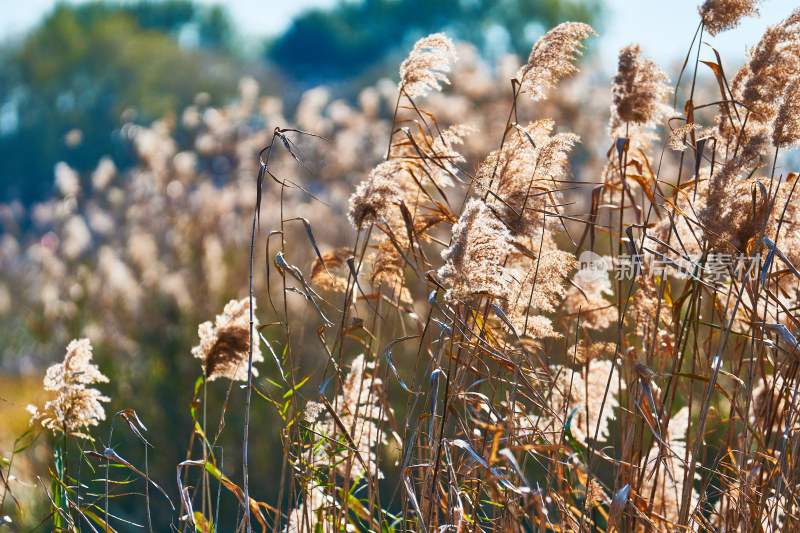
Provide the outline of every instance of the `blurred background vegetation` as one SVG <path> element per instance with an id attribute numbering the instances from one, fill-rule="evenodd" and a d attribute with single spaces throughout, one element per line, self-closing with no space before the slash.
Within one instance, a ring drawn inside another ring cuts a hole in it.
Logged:
<path id="1" fill-rule="evenodd" d="M 484 57 L 491 60 L 510 51 L 524 57 L 539 34 L 565 20 L 580 20 L 597 26 L 603 12 L 600 0 L 472 0 L 375 0 L 341 2 L 329 9 L 312 8 L 298 15 L 283 34 L 266 38 L 257 47 L 245 47 L 223 6 L 196 5 L 187 0 L 152 2 L 59 4 L 40 24 L 17 42 L 5 43 L 0 50 L 0 200 L 18 199 L 25 203 L 45 199 L 52 191 L 54 165 L 62 160 L 78 171 L 89 171 L 106 154 L 122 169 L 135 163 L 130 148 L 120 135 L 120 127 L 129 120 L 143 125 L 160 118 L 175 116 L 200 93 L 206 93 L 216 105 L 235 99 L 238 79 L 245 74 L 255 77 L 267 94 L 288 95 L 288 103 L 296 105 L 301 90 L 322 84 L 335 87 L 337 92 L 352 98 L 359 89 L 394 71 L 403 54 L 421 35 L 443 30 L 455 39 L 473 43 Z"/>

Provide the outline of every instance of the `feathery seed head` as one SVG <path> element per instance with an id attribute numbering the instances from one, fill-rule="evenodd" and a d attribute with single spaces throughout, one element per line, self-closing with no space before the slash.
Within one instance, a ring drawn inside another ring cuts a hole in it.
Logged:
<path id="1" fill-rule="evenodd" d="M 522 66 L 516 74 L 516 78 L 520 85 L 520 93 L 526 93 L 535 101 L 545 98 L 547 90 L 554 87 L 561 78 L 574 74 L 578 69 L 573 64 L 581 54 L 582 45 L 581 41 L 591 35 L 597 35 L 589 24 L 573 22 L 565 22 L 550 30 L 538 40 L 532 49 L 526 64 Z"/>
<path id="2" fill-rule="evenodd" d="M 457 60 L 455 47 L 451 40 L 443 33 L 435 33 L 417 41 L 409 55 L 400 66 L 400 79 L 399 88 L 411 97 L 418 96 L 423 96 L 431 90 L 441 91 L 441 83 L 450 84 L 446 74 L 450 71 L 450 62 Z"/>
<path id="3" fill-rule="evenodd" d="M 507 270 L 511 273 L 506 298 L 500 306 L 513 326 L 516 333 L 534 338 L 556 338 L 562 336 L 553 328 L 551 320 L 541 313 L 555 311 L 557 305 L 565 293 L 564 284 L 576 263 L 574 255 L 563 250 L 553 250 L 549 251 L 541 251 L 537 261 L 518 253 L 512 253 L 507 264 Z"/>
<path id="4" fill-rule="evenodd" d="M 304 420 L 309 423 L 314 423 L 325 410 L 325 406 L 318 402 L 313 401 L 309 401 L 306 405 L 303 411 L 302 415 Z"/>
<path id="5" fill-rule="evenodd" d="M 706 0 L 698 9 L 699 13 L 707 31 L 713 36 L 721 32 L 734 28 L 739 25 L 742 18 L 749 16 L 758 16 L 759 12 L 757 7 L 761 0 Z"/>
<path id="6" fill-rule="evenodd" d="M 659 120 L 669 109 L 663 102 L 664 98 L 673 90 L 667 85 L 669 78 L 655 61 L 643 57 L 640 47 L 634 43 L 621 49 L 619 56 L 618 71 L 613 80 L 614 84 L 612 91 L 613 102 L 612 111 L 612 130 L 620 124 L 627 123 L 649 125 Z"/>
<path id="7" fill-rule="evenodd" d="M 772 139 L 775 146 L 782 148 L 788 148 L 800 144 L 800 84 L 796 79 L 785 88 L 783 95 L 783 99 L 778 110 L 777 116 L 774 122 Z"/>
<path id="8" fill-rule="evenodd" d="M 769 146 L 767 140 L 773 132 L 773 122 L 777 117 L 785 89 L 800 76 L 800 9 L 797 9 L 784 21 L 767 29 L 756 47 L 748 51 L 748 61 L 736 74 L 731 84 L 731 94 L 747 111 L 747 121 L 742 134 L 735 128 L 731 128 L 729 112 L 722 112 L 718 120 L 718 124 L 721 133 L 729 144 L 738 143 L 750 147 L 751 152 L 765 153 Z"/>
<path id="9" fill-rule="evenodd" d="M 667 141 L 667 146 L 671 149 L 677 151 L 685 151 L 687 148 L 692 147 L 691 136 L 699 137 L 699 133 L 702 129 L 701 125 L 694 123 L 686 123 L 670 132 Z"/>
<path id="10" fill-rule="evenodd" d="M 369 178 L 361 183 L 349 201 L 348 218 L 355 228 L 360 228 L 364 222 L 388 222 L 401 221 L 397 205 L 402 198 L 403 192 L 400 174 L 406 172 L 401 161 L 397 160 L 389 160 L 381 163 L 371 171 Z"/>
<path id="11" fill-rule="evenodd" d="M 552 393 L 552 405 L 555 411 L 564 417 L 564 423 L 571 414 L 571 431 L 578 441 L 585 442 L 589 438 L 594 438 L 595 431 L 599 426 L 598 437 L 600 441 L 606 440 L 609 434 L 609 422 L 615 417 L 614 410 L 618 405 L 618 395 L 620 391 L 620 381 L 614 377 L 609 382 L 609 376 L 614 370 L 614 362 L 606 360 L 591 360 L 584 371 L 576 371 L 564 368 L 559 372 Z M 606 395 L 606 385 L 608 384 L 608 390 Z"/>
<path id="12" fill-rule="evenodd" d="M 399 296 L 401 301 L 408 303 L 412 302 L 411 294 L 405 284 L 405 273 L 406 261 L 403 255 L 395 243 L 404 249 L 408 247 L 409 242 L 404 233 L 397 233 L 395 241 L 388 239 L 379 247 L 377 252 L 372 258 L 372 268 L 370 274 L 370 283 L 374 286 L 384 283 L 395 291 Z"/>
<path id="13" fill-rule="evenodd" d="M 246 381 L 248 377 L 248 364 L 250 344 L 250 332 L 249 301 L 247 297 L 240 300 L 231 300 L 225 307 L 221 315 L 217 315 L 215 325 L 208 321 L 201 324 L 198 329 L 201 344 L 191 349 L 194 357 L 202 360 L 204 374 L 209 382 L 221 377 L 236 381 Z M 252 359 L 253 363 L 264 361 L 259 344 L 254 337 Z M 258 320 L 254 314 L 253 319 L 253 329 L 258 329 Z M 253 375 L 258 376 L 257 369 L 253 367 Z M 257 304 L 253 299 L 253 310 Z"/>
<path id="14" fill-rule="evenodd" d="M 318 258 L 314 260 L 311 270 L 311 282 L 317 286 L 339 292 L 344 292 L 347 285 L 347 281 L 346 277 L 335 275 L 331 270 L 346 270 L 347 266 L 347 259 L 353 256 L 353 248 L 343 247 L 322 254 L 322 261 Z"/>
<path id="15" fill-rule="evenodd" d="M 568 359 L 574 360 L 579 364 L 584 365 L 589 363 L 594 360 L 604 359 L 611 360 L 616 352 L 616 344 L 608 342 L 592 342 L 586 345 L 582 340 L 577 343 L 568 349 L 566 355 Z"/>
<path id="16" fill-rule="evenodd" d="M 45 391 L 58 393 L 57 397 L 47 402 L 41 412 L 34 406 L 29 406 L 28 410 L 32 413 L 31 424 L 39 420 L 46 429 L 86 438 L 92 438 L 82 432 L 86 427 L 98 425 L 100 420 L 105 420 L 105 411 L 100 402 L 111 401 L 96 389 L 86 386 L 109 381 L 92 362 L 92 347 L 88 338 L 70 341 L 63 363 L 54 364 L 48 368 L 43 384 Z"/>
<path id="17" fill-rule="evenodd" d="M 441 253 L 445 264 L 437 271 L 442 283 L 447 289 L 446 298 L 451 301 L 458 300 L 466 300 L 476 293 L 484 293 L 501 297 L 505 295 L 507 285 L 504 279 L 502 263 L 510 250 L 510 234 L 504 225 L 489 210 L 485 203 L 478 199 L 472 199 L 466 205 L 457 223 L 452 227 L 452 245 Z"/>
<path id="18" fill-rule="evenodd" d="M 608 496 L 600 483 L 593 477 L 588 483 L 586 490 L 586 495 L 584 507 L 587 511 L 602 504 L 608 503 Z"/>
<path id="19" fill-rule="evenodd" d="M 560 194 L 553 185 L 568 171 L 568 155 L 575 143 L 579 142 L 579 136 L 565 132 L 550 136 L 554 125 L 553 121 L 544 119 L 528 124 L 524 129 L 527 135 L 518 132 L 512 136 L 502 149 L 491 153 L 481 165 L 476 177 L 479 186 L 491 189 L 495 194 L 491 196 L 490 205 L 506 224 L 515 231 L 516 235 L 530 235 L 541 230 L 542 224 L 541 212 L 551 206 Z"/>
<path id="20" fill-rule="evenodd" d="M 610 303 L 605 297 L 613 294 L 611 283 L 607 269 L 600 272 L 580 269 L 573 278 L 573 286 L 567 290 L 564 303 L 568 312 L 576 317 L 580 316 L 580 325 L 592 329 L 603 330 L 616 323 L 618 316 L 616 306 Z M 612 264 L 610 260 L 605 262 L 603 266 Z"/>
<path id="21" fill-rule="evenodd" d="M 316 448 L 315 460 L 333 467 L 333 471 L 343 476 L 348 476 L 356 482 L 368 473 L 381 479 L 382 475 L 377 466 L 378 445 L 387 443 L 385 433 L 380 426 L 387 420 L 387 407 L 383 405 L 381 391 L 382 381 L 371 373 L 374 369 L 374 364 L 366 361 L 364 354 L 360 354 L 353 360 L 350 371 L 342 383 L 341 394 L 336 397 L 332 404 L 341 423 L 347 431 L 359 455 L 367 465 L 369 472 L 365 471 L 363 463 L 355 458 L 351 461 L 343 460 L 342 455 L 351 455 L 350 447 L 331 446 L 327 439 L 324 445 Z M 329 412 L 323 412 L 320 405 L 310 401 L 304 414 L 306 421 L 313 424 L 316 432 L 329 437 L 336 437 L 342 439 L 340 429 Z"/>

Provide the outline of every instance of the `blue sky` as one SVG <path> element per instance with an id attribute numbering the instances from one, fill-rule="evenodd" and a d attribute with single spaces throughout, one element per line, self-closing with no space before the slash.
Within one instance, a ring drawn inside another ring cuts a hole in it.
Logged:
<path id="1" fill-rule="evenodd" d="M 601 39 L 601 55 L 606 69 L 614 70 L 616 66 L 616 53 L 622 47 L 633 42 L 640 44 L 645 54 L 667 67 L 678 61 L 683 60 L 699 23 L 697 7 L 701 0 L 609 0 L 610 15 Z M 744 60 L 746 46 L 755 46 L 766 28 L 781 21 L 799 6 L 797 2 L 786 0 L 766 0 L 760 8 L 761 17 L 755 18 L 746 18 L 739 27 L 714 37 L 708 35 L 703 39 L 719 51 L 725 64 L 737 68 Z M 708 49 L 704 53 L 713 53 Z M 727 68 L 731 73 L 733 68 Z"/>
<path id="2" fill-rule="evenodd" d="M 669 71 L 671 66 L 683 58 L 696 28 L 698 20 L 697 7 L 699 0 L 607 0 L 610 15 L 600 39 L 600 54 L 604 69 L 611 72 L 615 69 L 617 50 L 633 41 L 639 43 L 646 54 L 659 62 Z M 290 23 L 292 16 L 311 6 L 329 6 L 335 4 L 336 0 L 230 0 L 223 2 L 211 0 L 199 0 L 200 3 L 222 3 L 226 5 L 241 34 L 254 37 L 279 33 Z M 799 4 L 790 0 L 766 0 L 761 7 L 761 18 L 745 19 L 743 26 L 708 40 L 720 51 L 728 71 L 735 69 L 744 59 L 745 46 L 755 45 L 766 27 L 785 18 Z M 36 24 L 41 17 L 56 5 L 57 0 L 0 0 L 0 39 L 18 35 Z"/>

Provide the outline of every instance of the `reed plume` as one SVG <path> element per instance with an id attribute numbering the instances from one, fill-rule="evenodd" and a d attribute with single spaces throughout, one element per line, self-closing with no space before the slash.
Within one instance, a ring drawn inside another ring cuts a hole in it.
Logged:
<path id="1" fill-rule="evenodd" d="M 789 148 L 797 146 L 800 142 L 800 85 L 796 79 L 786 87 L 783 93 L 783 97 L 774 122 L 772 137 L 774 146 L 781 148 Z"/>
<path id="2" fill-rule="evenodd" d="M 568 312 L 576 317 L 580 316 L 580 324 L 585 327 L 598 330 L 604 330 L 617 322 L 618 314 L 616 307 L 606 298 L 613 295 L 612 285 L 606 270 L 600 273 L 594 271 L 580 270 L 572 277 L 572 285 L 565 294 L 564 303 Z"/>
<path id="3" fill-rule="evenodd" d="M 348 220 L 358 229 L 366 222 L 385 222 L 396 225 L 403 222 L 398 207 L 399 202 L 403 196 L 401 182 L 407 171 L 402 160 L 389 160 L 381 163 L 371 171 L 369 178 L 360 184 L 349 200 Z"/>
<path id="4" fill-rule="evenodd" d="M 109 402 L 109 398 L 103 395 L 97 389 L 87 386 L 110 381 L 92 361 L 92 346 L 89 339 L 72 340 L 67 347 L 64 361 L 50 366 L 47 370 L 43 383 L 44 391 L 58 393 L 55 398 L 47 402 L 41 411 L 35 406 L 29 406 L 28 410 L 32 413 L 31 423 L 40 422 L 42 426 L 56 433 L 60 432 L 92 440 L 90 436 L 82 431 L 91 426 L 97 426 L 100 421 L 106 419 L 105 410 L 101 402 Z"/>
<path id="5" fill-rule="evenodd" d="M 573 64 L 581 54 L 583 46 L 581 41 L 596 33 L 587 23 L 565 22 L 552 29 L 538 39 L 531 51 L 527 63 L 520 68 L 516 75 L 516 79 L 520 86 L 520 93 L 528 94 L 534 101 L 544 99 L 548 90 L 556 86 L 557 82 L 564 77 L 569 76 L 578 70 Z"/>
<path id="6" fill-rule="evenodd" d="M 248 297 L 240 300 L 232 300 L 225 306 L 222 315 L 217 315 L 215 323 L 208 321 L 201 324 L 198 328 L 200 343 L 191 350 L 194 357 L 202 360 L 203 371 L 208 382 L 220 378 L 224 378 L 236 381 L 248 381 L 248 362 L 250 350 L 250 306 Z M 252 363 L 264 362 L 258 340 L 253 339 Z M 253 315 L 253 329 L 257 331 L 258 319 Z M 257 369 L 253 366 L 253 375 L 258 376 Z M 254 298 L 253 311 L 257 307 Z"/>
<path id="7" fill-rule="evenodd" d="M 375 365 L 366 361 L 364 354 L 359 354 L 351 364 L 351 369 L 343 381 L 341 392 L 332 403 L 341 424 L 348 433 L 349 438 L 341 436 L 341 431 L 333 416 L 316 402 L 309 402 L 305 410 L 306 419 L 316 432 L 331 438 L 339 438 L 345 447 L 337 446 L 325 438 L 315 450 L 315 468 L 329 467 L 338 475 L 357 481 L 367 474 L 380 478 L 384 476 L 377 466 L 378 456 L 378 445 L 388 443 L 381 424 L 388 419 L 389 410 L 382 403 L 382 380 L 373 375 Z M 351 448 L 351 443 L 355 444 L 355 449 Z"/>
<path id="8" fill-rule="evenodd" d="M 763 229 L 764 236 L 772 240 L 779 238 L 786 257 L 795 265 L 800 264 L 800 240 L 797 235 L 800 230 L 800 209 L 793 192 L 796 174 L 790 174 L 785 181 L 773 184 L 773 190 L 770 194 L 771 180 L 767 178 L 742 178 L 744 170 L 740 169 L 734 176 L 714 176 L 721 183 L 715 184 L 714 178 L 711 185 L 718 187 L 710 191 L 707 199 L 708 205 L 699 212 L 699 218 L 704 224 L 707 231 L 706 236 L 711 246 L 711 252 L 734 254 L 747 252 L 755 244 Z M 727 164 L 720 169 L 720 174 L 727 170 Z M 786 283 L 791 284 L 790 278 L 784 278 Z"/>
<path id="9" fill-rule="evenodd" d="M 400 90 L 411 97 L 418 96 L 423 96 L 432 90 L 440 91 L 442 87 L 441 83 L 450 84 L 446 74 L 450 71 L 450 63 L 457 60 L 455 47 L 450 39 L 443 33 L 435 33 L 417 41 L 409 55 L 402 63 L 400 67 Z"/>
<path id="10" fill-rule="evenodd" d="M 320 287 L 338 292 L 344 292 L 347 286 L 347 277 L 334 274 L 335 271 L 347 271 L 347 260 L 353 256 L 353 248 L 343 247 L 322 254 L 320 258 L 316 258 L 312 264 L 311 271 L 311 282 Z"/>
<path id="11" fill-rule="evenodd" d="M 507 262 L 507 268 L 510 279 L 507 284 L 506 298 L 499 304 L 517 334 L 539 339 L 561 337 L 561 333 L 554 330 L 551 320 L 542 314 L 554 312 L 565 293 L 565 284 L 576 263 L 575 256 L 567 251 L 557 250 L 542 251 L 535 260 L 524 254 L 512 252 Z"/>
<path id="12" fill-rule="evenodd" d="M 613 361 L 596 359 L 590 361 L 584 369 L 572 370 L 568 368 L 558 368 L 552 373 L 557 376 L 552 392 L 552 407 L 563 419 L 563 425 L 559 423 L 556 427 L 565 427 L 569 421 L 569 427 L 574 437 L 582 442 L 593 439 L 597 430 L 597 438 L 601 441 L 608 439 L 610 421 L 615 418 L 615 409 L 618 405 L 618 395 L 620 391 L 620 381 L 616 373 L 609 382 L 609 375 L 615 370 Z M 605 403 L 603 401 L 608 383 L 608 391 Z"/>
<path id="13" fill-rule="evenodd" d="M 503 264 L 510 249 L 510 234 L 504 225 L 490 212 L 485 203 L 478 199 L 472 199 L 466 205 L 458 221 L 452 228 L 452 245 L 441 253 L 445 263 L 437 272 L 443 286 L 447 287 L 446 298 L 451 301 L 470 301 L 471 297 L 478 293 L 503 298 L 507 296 L 508 282 Z"/>
<path id="14" fill-rule="evenodd" d="M 615 343 L 595 341 L 587 344 L 580 340 L 577 344 L 569 348 L 566 354 L 569 359 L 573 360 L 580 365 L 585 365 L 594 360 L 608 360 L 612 359 L 616 351 Z"/>
<path id="15" fill-rule="evenodd" d="M 745 17 L 759 16 L 758 5 L 762 0 L 706 0 L 698 9 L 703 23 L 707 31 L 714 36 L 721 32 L 737 27 L 740 23 L 741 19 Z"/>
<path id="16" fill-rule="evenodd" d="M 768 140 L 772 135 L 773 122 L 777 116 L 785 89 L 794 82 L 800 74 L 800 9 L 797 9 L 781 23 L 768 27 L 757 46 L 748 52 L 748 62 L 738 70 L 731 84 L 731 95 L 742 107 L 738 114 L 741 118 L 738 122 L 733 119 L 726 105 L 718 118 L 718 126 L 721 134 L 730 146 L 741 145 L 751 160 L 758 155 L 764 154 L 769 147 Z"/>
<path id="17" fill-rule="evenodd" d="M 564 131 L 551 136 L 555 124 L 552 120 L 544 119 L 529 124 L 524 128 L 525 134 L 515 133 L 501 149 L 490 153 L 478 169 L 476 180 L 478 185 L 490 191 L 488 203 L 503 221 L 516 235 L 523 236 L 539 235 L 543 226 L 544 213 L 558 211 L 553 205 L 561 197 L 558 184 L 568 171 L 568 155 L 575 143 L 579 142 L 579 136 Z"/>
<path id="18" fill-rule="evenodd" d="M 657 122 L 661 117 L 669 112 L 669 108 L 663 103 L 664 98 L 673 90 L 668 86 L 669 80 L 666 74 L 655 61 L 644 57 L 638 44 L 631 44 L 621 49 L 619 54 L 618 69 L 613 81 L 612 96 L 613 101 L 612 110 L 612 131 L 625 124 L 644 125 L 651 125 Z"/>

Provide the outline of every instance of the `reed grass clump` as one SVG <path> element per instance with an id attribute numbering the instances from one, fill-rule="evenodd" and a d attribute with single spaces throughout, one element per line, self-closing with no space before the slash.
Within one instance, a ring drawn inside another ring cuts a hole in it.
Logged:
<path id="1" fill-rule="evenodd" d="M 109 402 L 110 398 L 104 396 L 98 389 L 88 386 L 100 383 L 108 383 L 108 379 L 92 361 L 92 347 L 89 339 L 77 339 L 70 342 L 62 363 L 55 363 L 48 368 L 43 382 L 43 390 L 57 394 L 54 398 L 46 402 L 41 410 L 32 404 L 28 407 L 32 415 L 31 424 L 39 423 L 45 428 L 57 433 L 89 438 L 85 431 L 106 419 L 105 410 L 101 402 Z"/>
<path id="2" fill-rule="evenodd" d="M 577 67 L 582 44 L 595 31 L 585 23 L 562 23 L 537 40 L 525 65 L 500 68 L 513 81 L 510 95 L 481 84 L 476 64 L 442 33 L 420 39 L 400 67 L 399 84 L 386 82 L 362 92 L 358 111 L 318 88 L 304 96 L 295 117 L 299 127 L 257 131 L 230 144 L 252 112 L 286 121 L 278 104 L 245 82 L 240 104 L 216 111 L 186 110 L 184 124 L 197 130 L 195 151 L 178 152 L 163 124 L 135 134 L 142 162 L 124 190 L 107 164 L 91 178 L 99 196 L 83 199 L 75 173 L 60 167 L 58 235 L 40 237 L 28 250 L 44 289 L 36 301 L 47 317 L 80 320 L 79 299 L 145 322 L 148 310 L 166 301 L 199 328 L 200 343 L 170 358 L 188 368 L 190 393 L 182 395 L 185 439 L 171 468 L 172 490 L 151 474 L 149 449 L 164 436 L 145 430 L 148 414 L 119 406 L 105 439 L 96 439 L 93 449 L 68 449 L 67 436 L 84 435 L 105 419 L 104 403 L 115 403 L 89 386 L 106 379 L 92 363 L 89 340 L 70 343 L 66 360 L 48 370 L 44 389 L 60 394 L 33 418 L 61 435 L 48 503 L 57 529 L 88 523 L 110 530 L 126 497 L 144 517 L 160 506 L 169 526 L 181 531 L 385 532 L 548 531 L 556 532 L 793 531 L 800 527 L 799 318 L 800 219 L 791 151 L 797 144 L 798 11 L 768 30 L 732 79 L 726 79 L 717 55 L 707 56 L 701 42 L 756 12 L 756 2 L 708 1 L 701 6 L 698 33 L 674 88 L 664 70 L 633 44 L 620 50 L 617 74 L 603 91 L 610 106 L 591 116 L 588 129 L 559 115 L 570 83 L 583 84 Z M 226 153 L 253 156 L 240 181 L 215 188 L 190 172 L 199 159 Z M 105 327 L 87 327 L 115 350 L 136 345 L 121 321 L 109 320 Z M 71 455 L 106 472 L 83 483 Z M 0 260 L 14 267 L 20 244 L 1 239 Z M 152 204 L 174 206 L 175 218 L 160 221 Z M 102 211 L 125 213 L 131 227 L 117 227 Z M 109 487 L 137 480 L 141 489 L 120 495 Z M 187 256 L 201 266 L 183 266 L 185 276 L 172 275 Z M 298 165 L 315 156 L 327 163 L 316 168 Z M 74 289 L 73 306 L 57 296 Z M 113 433 L 115 420 L 131 432 Z M 117 480 L 112 464 L 130 477 Z"/>

